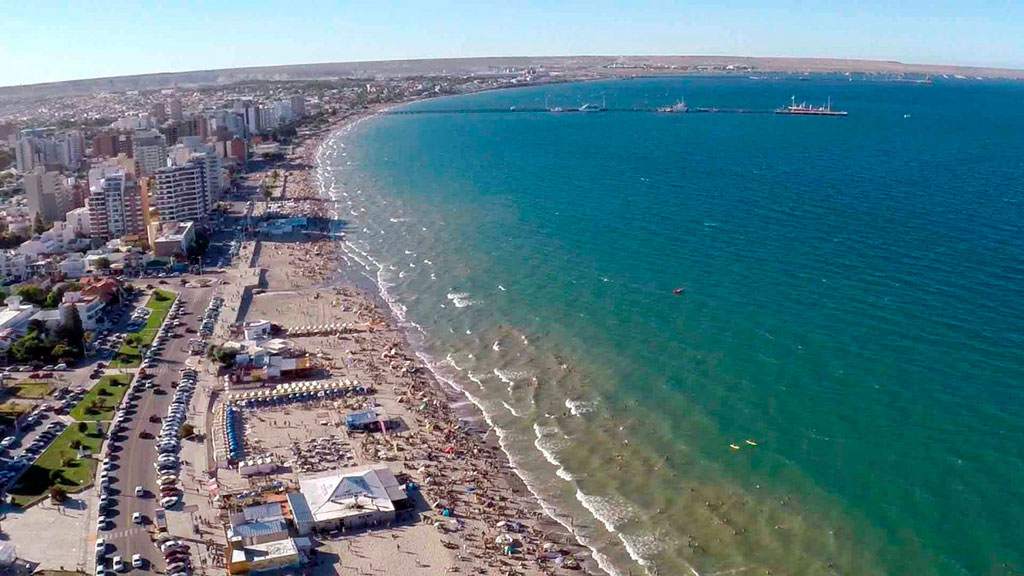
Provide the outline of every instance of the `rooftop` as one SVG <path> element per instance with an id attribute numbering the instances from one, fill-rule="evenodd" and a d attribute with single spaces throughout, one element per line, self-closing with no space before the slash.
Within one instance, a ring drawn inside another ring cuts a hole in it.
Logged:
<path id="1" fill-rule="evenodd" d="M 314 519 L 319 522 L 332 520 L 361 514 L 368 510 L 383 511 L 395 511 L 395 501 L 406 499 L 406 493 L 398 483 L 394 475 L 386 465 L 380 464 L 341 470 L 325 476 L 301 478 L 299 482 L 301 494 L 305 499 Z"/>

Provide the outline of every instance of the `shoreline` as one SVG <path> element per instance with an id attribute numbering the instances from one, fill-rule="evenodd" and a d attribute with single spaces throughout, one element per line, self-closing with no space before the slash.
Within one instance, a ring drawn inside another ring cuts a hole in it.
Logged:
<path id="1" fill-rule="evenodd" d="M 478 446 L 471 448 L 475 458 L 478 449 L 482 451 L 486 468 L 497 476 L 497 482 L 504 485 L 486 498 L 510 496 L 516 502 L 529 502 L 526 517 L 516 517 L 532 535 L 566 547 L 579 565 L 579 572 L 595 575 L 617 573 L 616 569 L 608 564 L 598 550 L 587 545 L 535 492 L 502 443 L 500 434 L 475 398 L 436 369 L 435 362 L 413 343 L 414 332 L 419 326 L 405 320 L 402 313 L 393 306 L 379 282 L 363 272 L 366 282 L 343 269 L 346 259 L 344 237 L 326 240 L 332 247 L 322 258 L 337 263 L 337 267 L 332 266 L 319 269 L 318 290 L 340 293 L 354 293 L 373 308 L 374 321 L 382 320 L 389 330 L 399 334 L 397 346 L 385 351 L 410 360 L 415 366 L 415 371 L 424 373 L 424 380 L 444 401 L 444 406 L 437 409 L 456 422 L 464 438 Z M 305 190 L 323 202 L 319 210 L 337 220 L 335 201 L 323 185 L 320 175 L 323 146 L 332 139 L 345 137 L 342 133 L 393 108 L 433 98 L 416 98 L 399 102 L 375 105 L 369 109 L 349 114 L 310 134 L 295 145 L 302 147 L 303 159 L 307 162 Z M 290 194 L 284 196 L 286 202 L 300 201 L 304 197 Z M 542 567 L 540 573 L 546 574 L 554 566 Z M 424 340 L 428 336 L 419 330 Z M 300 182 L 297 187 L 301 190 L 304 186 Z M 293 270 L 297 263 L 290 263 Z M 302 287 L 294 286 L 297 292 Z"/>

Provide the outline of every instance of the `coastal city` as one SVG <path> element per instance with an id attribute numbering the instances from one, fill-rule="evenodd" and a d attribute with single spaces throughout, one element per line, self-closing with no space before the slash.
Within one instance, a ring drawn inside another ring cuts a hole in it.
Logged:
<path id="1" fill-rule="evenodd" d="M 408 348 L 392 320 L 372 297 L 336 280 L 337 241 L 346 231 L 318 189 L 313 170 L 319 141 L 336 129 L 398 102 L 562 79 L 529 69 L 504 69 L 485 75 L 262 82 L 8 99 L 0 107 L 0 278 L 4 297 L 0 318 L 0 418 L 1 564 L 11 573 L 157 574 L 551 574 L 590 569 L 590 552 L 541 512 L 485 430 L 454 415 L 451 392 L 439 386 Z"/>

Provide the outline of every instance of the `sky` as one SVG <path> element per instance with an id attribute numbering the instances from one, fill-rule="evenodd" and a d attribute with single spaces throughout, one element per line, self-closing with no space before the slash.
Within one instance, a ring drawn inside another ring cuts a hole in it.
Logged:
<path id="1" fill-rule="evenodd" d="M 972 65 L 1024 68 L 1024 0 L 853 0 L 681 1 L 635 0 L 631 2 L 591 1 L 418 2 L 412 1 L 372 2 L 303 0 L 103 1 L 0 0 L 3 26 L 0 30 L 0 86 L 109 76 L 219 68 L 346 61 L 444 57 L 649 54 L 820 57 L 879 59 L 913 63 Z"/>

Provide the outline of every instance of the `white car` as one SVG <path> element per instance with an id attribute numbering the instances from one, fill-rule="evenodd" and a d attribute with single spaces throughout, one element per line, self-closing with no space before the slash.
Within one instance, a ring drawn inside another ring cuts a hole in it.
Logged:
<path id="1" fill-rule="evenodd" d="M 7 448 L 11 446 L 16 441 L 16 437 L 12 436 L 8 436 L 3 439 L 0 443 L 0 448 Z"/>
<path id="2" fill-rule="evenodd" d="M 134 492 L 134 493 L 136 497 L 140 497 L 144 495 L 145 491 L 143 487 L 143 486 L 140 485 L 135 487 Z"/>
<path id="3" fill-rule="evenodd" d="M 143 515 L 139 512 L 134 512 L 132 515 L 132 522 L 136 524 L 142 524 L 143 520 Z"/>
<path id="4" fill-rule="evenodd" d="M 96 552 L 99 553 L 105 551 L 106 547 L 106 542 L 104 538 L 98 538 L 95 545 Z"/>
<path id="5" fill-rule="evenodd" d="M 113 562 L 112 566 L 113 570 L 120 572 L 125 570 L 125 565 L 121 556 L 113 556 Z"/>
<path id="6" fill-rule="evenodd" d="M 143 560 L 140 554 L 134 554 L 132 557 L 132 568 L 142 568 L 143 564 Z"/>

